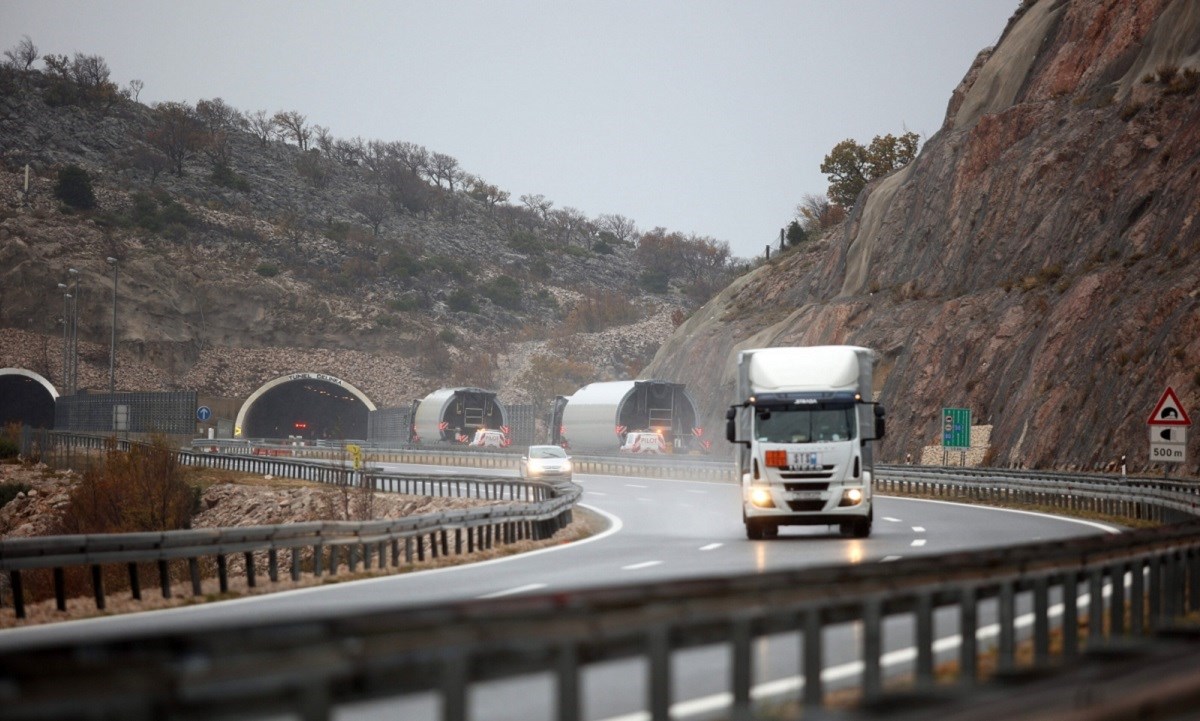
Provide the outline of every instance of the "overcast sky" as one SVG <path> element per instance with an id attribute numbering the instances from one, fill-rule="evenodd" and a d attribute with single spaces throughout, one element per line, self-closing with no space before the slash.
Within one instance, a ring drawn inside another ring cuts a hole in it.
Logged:
<path id="1" fill-rule="evenodd" d="M 0 0 L 0 43 L 9 50 L 27 33 L 41 52 L 99 54 L 107 60 L 117 84 L 143 80 L 142 103 L 220 97 L 240 110 L 298 110 L 339 137 L 411 141 L 457 158 L 462 168 L 513 194 L 543 194 L 558 207 L 574 206 L 590 216 L 613 212 L 633 218 L 644 231 L 656 226 L 723 239 L 743 258 L 759 254 L 789 220 L 803 195 L 827 190 L 818 165 L 834 144 L 849 137 L 865 144 L 875 135 L 913 130 L 926 137 L 938 131 L 950 96 L 979 50 L 995 43 L 1019 0 L 763 0 L 428 1 Z"/>

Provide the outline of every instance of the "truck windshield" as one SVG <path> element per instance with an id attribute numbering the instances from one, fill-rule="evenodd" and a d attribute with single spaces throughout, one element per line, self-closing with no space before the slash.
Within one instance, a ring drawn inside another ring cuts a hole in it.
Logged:
<path id="1" fill-rule="evenodd" d="M 806 443 L 853 440 L 856 436 L 856 427 L 854 407 L 828 409 L 760 409 L 755 414 L 755 438 L 760 442 L 789 443 Z"/>

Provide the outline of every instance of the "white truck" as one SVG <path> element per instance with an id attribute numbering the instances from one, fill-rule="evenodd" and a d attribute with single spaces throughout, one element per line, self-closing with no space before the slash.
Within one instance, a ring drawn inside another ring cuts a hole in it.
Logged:
<path id="1" fill-rule="evenodd" d="M 842 534 L 862 538 L 870 534 L 873 518 L 872 488 L 873 443 L 885 435 L 884 407 L 872 402 L 872 376 L 876 355 L 871 349 L 853 346 L 812 346 L 742 350 L 737 357 L 735 402 L 727 412 L 726 438 L 736 445 L 743 492 L 743 518 L 748 538 L 757 540 L 776 536 L 781 525 L 837 525 Z"/>

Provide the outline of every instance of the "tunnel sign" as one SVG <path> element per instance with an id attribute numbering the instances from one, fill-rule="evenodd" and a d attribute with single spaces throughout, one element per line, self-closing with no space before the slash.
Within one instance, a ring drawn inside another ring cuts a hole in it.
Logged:
<path id="1" fill-rule="evenodd" d="M 1168 387 L 1156 405 L 1147 422 L 1149 427 L 1150 462 L 1175 463 L 1186 463 L 1187 428 L 1191 423 L 1186 411 L 1172 387 Z"/>
<path id="2" fill-rule="evenodd" d="M 1151 426 L 1161 425 L 1166 426 L 1191 426 L 1191 421 L 1172 387 L 1168 387 L 1158 402 L 1147 422 Z"/>
<path id="3" fill-rule="evenodd" d="M 203 422 L 208 421 L 212 416 L 212 410 L 207 406 L 199 406 L 196 411 L 196 417 L 198 421 Z"/>

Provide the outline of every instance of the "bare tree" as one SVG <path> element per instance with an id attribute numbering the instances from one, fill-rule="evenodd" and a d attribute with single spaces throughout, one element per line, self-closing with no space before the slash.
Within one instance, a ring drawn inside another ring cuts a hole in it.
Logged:
<path id="1" fill-rule="evenodd" d="M 307 151 L 312 132 L 311 128 L 306 123 L 308 118 L 297 111 L 279 111 L 273 117 L 276 126 L 280 131 L 283 137 L 293 139 L 302 151 Z"/>
<path id="2" fill-rule="evenodd" d="M 147 141 L 169 160 L 171 168 L 176 175 L 183 175 L 183 163 L 193 156 L 203 141 L 202 127 L 195 117 L 195 112 L 189 104 L 177 102 L 165 102 L 154 105 L 155 125 L 148 134 Z"/>
<path id="3" fill-rule="evenodd" d="M 378 237 L 380 224 L 388 217 L 391 210 L 391 203 L 385 198 L 379 195 L 370 193 L 364 193 L 352 197 L 348 203 L 351 208 L 365 217 L 372 226 L 374 235 Z"/>
<path id="4" fill-rule="evenodd" d="M 469 176 L 464 180 L 469 195 L 483 203 L 492 211 L 498 204 L 507 202 L 510 196 L 510 192 L 502 190 L 496 186 L 491 184 L 476 176 Z"/>
<path id="5" fill-rule="evenodd" d="M 455 181 L 458 177 L 459 165 L 456 159 L 446 154 L 434 152 L 430 156 L 429 168 L 428 172 L 438 187 L 442 187 L 442 181 L 445 180 L 449 190 L 453 192 Z"/>
<path id="6" fill-rule="evenodd" d="M 338 139 L 334 141 L 331 151 L 334 160 L 344 165 L 351 166 L 358 166 L 362 161 L 366 153 L 366 145 L 360 136 L 350 140 L 342 139 Z"/>
<path id="7" fill-rule="evenodd" d="M 795 216 L 804 230 L 809 233 L 818 233 L 842 223 L 846 216 L 845 209 L 825 196 L 809 193 L 803 196 L 801 202 L 796 206 Z"/>
<path id="8" fill-rule="evenodd" d="M 589 238 L 594 231 L 594 227 L 586 215 L 581 210 L 571 207 L 565 207 L 561 209 L 550 211 L 546 217 L 551 230 L 554 234 L 556 242 L 562 245 L 570 245 L 577 242 L 585 247 L 590 246 Z"/>
<path id="9" fill-rule="evenodd" d="M 170 161 L 162 152 L 155 147 L 146 145 L 142 143 L 135 143 L 130 151 L 127 159 L 130 167 L 136 171 L 149 173 L 151 186 L 155 184 L 159 175 L 170 166 Z"/>
<path id="10" fill-rule="evenodd" d="M 316 148 L 320 150 L 327 158 L 333 159 L 333 146 L 335 139 L 327 126 L 313 124 L 311 127 L 311 136 Z"/>
<path id="11" fill-rule="evenodd" d="M 553 206 L 553 202 L 545 198 L 545 196 L 540 194 L 526 194 L 519 197 L 523 205 L 544 221 L 548 220 L 548 213 Z"/>
<path id="12" fill-rule="evenodd" d="M 269 115 L 266 110 L 258 110 L 248 116 L 249 126 L 250 130 L 260 142 L 261 145 L 267 145 L 278 130 L 274 116 Z"/>
<path id="13" fill-rule="evenodd" d="M 144 87 L 144 82 L 139 79 L 131 79 L 128 85 L 128 97 L 134 102 L 138 102 L 140 94 Z"/>
<path id="14" fill-rule="evenodd" d="M 601 232 L 610 234 L 616 242 L 634 244 L 640 234 L 635 221 L 618 214 L 602 214 L 596 218 L 596 226 Z"/>
<path id="15" fill-rule="evenodd" d="M 28 35 L 24 35 L 21 41 L 11 49 L 4 52 L 4 55 L 7 59 L 7 64 L 14 69 L 22 71 L 29 71 L 38 58 L 38 50 Z"/>
<path id="16" fill-rule="evenodd" d="M 412 173 L 418 177 L 426 177 L 429 173 L 430 155 L 428 150 L 422 146 L 408 142 L 390 143 L 390 153 Z"/>
<path id="17" fill-rule="evenodd" d="M 231 159 L 229 139 L 233 132 L 245 126 L 246 120 L 239 111 L 225 103 L 220 97 L 209 100 L 201 100 L 196 103 L 195 112 L 198 123 L 202 126 L 205 135 L 202 149 L 214 165 L 228 165 Z"/>

